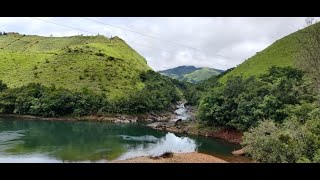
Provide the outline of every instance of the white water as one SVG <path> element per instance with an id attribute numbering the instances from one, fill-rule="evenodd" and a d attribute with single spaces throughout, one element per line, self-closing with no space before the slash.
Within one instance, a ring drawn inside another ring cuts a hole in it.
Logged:
<path id="1" fill-rule="evenodd" d="M 187 110 L 185 106 L 185 102 L 177 106 L 177 108 L 179 109 L 175 110 L 175 112 L 177 115 L 175 119 L 174 120 L 174 121 L 179 119 L 184 120 L 188 120 L 190 117 L 190 115 L 189 115 Z"/>

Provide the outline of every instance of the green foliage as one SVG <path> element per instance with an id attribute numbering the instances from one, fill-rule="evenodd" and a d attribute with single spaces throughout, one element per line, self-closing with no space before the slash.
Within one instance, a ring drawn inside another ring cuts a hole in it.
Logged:
<path id="1" fill-rule="evenodd" d="M 220 71 L 215 69 L 209 68 L 202 68 L 200 69 L 187 74 L 185 74 L 181 80 L 193 83 L 197 83 L 208 79 L 213 76 L 219 75 L 222 72 Z"/>
<path id="2" fill-rule="evenodd" d="M 191 83 L 197 83 L 208 79 L 213 76 L 215 76 L 221 73 L 223 71 L 221 70 L 210 68 L 197 68 L 193 66 L 180 66 L 178 67 L 161 71 L 158 72 L 164 75 L 180 81 L 185 81 Z"/>
<path id="3" fill-rule="evenodd" d="M 316 93 L 320 96 L 320 68 L 319 70 L 320 64 L 320 23 L 318 22 L 317 22 L 313 24 L 313 20 L 309 19 L 307 23 L 309 24 L 308 28 L 305 28 L 303 32 L 304 34 L 303 38 L 299 38 L 298 43 L 299 41 L 299 50 L 297 54 L 296 61 L 296 67 L 300 69 L 304 72 L 306 73 L 306 75 L 312 83 L 314 88 L 316 89 Z"/>
<path id="4" fill-rule="evenodd" d="M 179 91 L 169 78 L 160 75 L 160 74 L 150 70 L 145 73 L 142 73 L 140 77 L 145 84 L 145 87 L 139 92 L 130 99 L 132 106 L 130 109 L 134 112 L 147 112 L 151 110 L 164 110 L 168 109 L 169 105 L 181 99 L 181 95 L 180 95 Z"/>
<path id="5" fill-rule="evenodd" d="M 219 85 L 218 78 L 217 76 L 213 76 L 205 80 L 204 80 L 195 84 L 187 82 L 183 82 L 175 79 L 171 79 L 172 83 L 179 88 L 182 93 L 183 91 L 184 98 L 186 99 L 187 103 L 187 105 L 198 106 L 199 101 L 202 96 L 213 88 Z"/>
<path id="6" fill-rule="evenodd" d="M 129 94 L 139 92 L 144 86 L 139 77 L 140 73 L 145 72 L 151 69 L 147 64 L 144 58 L 122 40 L 117 37 L 110 39 L 103 36 L 82 36 L 60 37 L 45 37 L 29 35 L 25 36 L 17 34 L 9 34 L 5 36 L 0 36 L 0 74 L 1 80 L 8 85 L 9 88 L 20 87 L 32 83 L 39 83 L 48 87 L 53 83 L 58 87 L 65 88 L 74 91 L 79 91 L 83 88 L 88 88 L 98 93 L 105 93 L 109 99 L 115 101 L 124 97 L 128 97 Z M 89 78 L 84 78 L 80 81 L 80 76 Z M 85 68 L 88 71 L 84 74 Z"/>
<path id="7" fill-rule="evenodd" d="M 0 93 L 0 103 L 1 113 L 9 113 L 26 114 L 52 117 L 68 115 L 83 115 L 94 114 L 98 112 L 99 108 L 101 108 L 103 103 L 103 98 L 102 96 L 86 90 L 79 92 L 73 92 L 69 90 L 61 88 L 51 87 L 46 87 L 40 84 L 31 83 L 26 86 L 21 86 L 23 87 L 13 89 L 9 89 L 5 91 Z"/>
<path id="8" fill-rule="evenodd" d="M 304 124 L 294 119 L 294 118 L 286 120 L 283 124 L 276 125 L 274 121 L 269 120 L 267 121 L 263 121 L 256 127 L 249 130 L 248 132 L 244 133 L 244 140 L 242 144 L 245 148 L 245 152 L 249 155 L 254 159 L 260 162 L 273 163 L 285 162 L 292 163 L 297 162 L 301 163 L 312 162 L 319 162 L 320 146 L 320 116 L 315 119 L 310 119 Z"/>
<path id="9" fill-rule="evenodd" d="M 193 72 L 201 68 L 197 68 L 193 66 L 179 66 L 175 68 L 174 68 L 161 71 L 159 71 L 159 73 L 168 74 L 175 74 L 179 76 L 186 74 L 192 73 Z"/>
<path id="10" fill-rule="evenodd" d="M 268 72 L 269 68 L 273 66 L 282 67 L 293 66 L 295 59 L 298 54 L 300 48 L 298 39 L 306 39 L 306 33 L 303 33 L 311 27 L 306 28 L 298 31 L 294 33 L 288 35 L 276 41 L 261 52 L 258 52 L 253 56 L 242 63 L 238 66 L 231 72 L 225 76 L 220 79 L 220 82 L 225 83 L 229 77 L 234 76 L 242 76 L 244 77 L 255 76 L 257 77 Z"/>
<path id="11" fill-rule="evenodd" d="M 230 128 L 235 128 L 241 130 L 245 130 L 256 125 L 257 122 L 263 119 L 270 119 L 281 122 L 294 112 L 299 113 L 296 111 L 310 111 L 312 107 L 309 103 L 313 102 L 314 99 L 312 94 L 305 86 L 302 72 L 293 68 L 287 68 L 271 67 L 267 74 L 263 75 L 258 79 L 254 77 L 244 78 L 239 76 L 229 78 L 225 84 L 215 88 L 204 96 L 199 105 L 198 116 L 199 120 L 203 123 L 212 126 L 226 126 Z M 302 105 L 300 109 L 296 105 Z"/>
<path id="12" fill-rule="evenodd" d="M 8 88 L 6 84 L 1 81 L 3 80 L 0 80 L 0 92 Z"/>
<path id="13" fill-rule="evenodd" d="M 75 116 L 94 115 L 100 113 L 142 113 L 152 111 L 156 111 L 167 110 L 171 104 L 181 99 L 181 93 L 178 88 L 174 85 L 168 77 L 164 77 L 159 74 L 151 70 L 141 74 L 141 81 L 146 85 L 139 92 L 133 93 L 116 101 L 108 99 L 104 93 L 97 93 L 88 88 L 84 88 L 79 91 L 74 91 L 63 88 L 58 88 L 55 86 L 48 87 L 44 86 L 39 83 L 32 83 L 18 88 L 6 89 L 6 85 L 0 82 L 0 87 L 4 87 L 2 92 L 0 92 L 0 113 L 5 113 L 28 114 L 33 115 L 53 117 L 70 115 Z"/>

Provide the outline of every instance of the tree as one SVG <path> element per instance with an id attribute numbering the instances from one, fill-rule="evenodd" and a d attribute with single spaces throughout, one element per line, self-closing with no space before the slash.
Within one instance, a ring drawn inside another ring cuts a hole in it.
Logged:
<path id="1" fill-rule="evenodd" d="M 310 79 L 314 84 L 317 91 L 318 92 L 320 92 L 320 22 L 315 22 L 314 24 L 314 19 L 312 18 L 308 18 L 307 17 L 306 22 L 308 26 L 306 29 L 302 30 L 301 35 L 298 39 L 299 45 L 299 51 L 296 62 L 298 68 L 305 72 Z"/>
<path id="2" fill-rule="evenodd" d="M 0 92 L 8 88 L 6 84 L 1 81 L 3 80 L 0 80 Z"/>

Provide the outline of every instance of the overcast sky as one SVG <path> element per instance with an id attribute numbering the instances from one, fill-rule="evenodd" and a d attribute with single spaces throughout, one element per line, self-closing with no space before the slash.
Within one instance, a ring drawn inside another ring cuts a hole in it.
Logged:
<path id="1" fill-rule="evenodd" d="M 139 53 L 147 59 L 149 65 L 155 70 L 161 70 L 182 65 L 193 65 L 199 67 L 210 67 L 224 70 L 235 66 L 241 63 L 256 53 L 262 50 L 277 40 L 289 34 L 305 27 L 305 17 L 283 17 L 279 18 L 275 17 L 270 18 L 264 17 L 248 17 L 244 18 L 236 17 L 194 17 L 196 18 L 187 17 L 89 17 L 89 19 L 137 32 L 136 33 L 109 26 L 78 17 L 37 17 L 37 18 L 56 23 L 54 24 L 31 18 L 25 17 L 18 18 L 0 17 L 0 31 L 12 32 L 12 31 L 30 35 L 57 36 L 66 36 L 82 34 L 85 35 L 101 34 L 108 37 L 113 36 L 118 36 L 124 40 Z M 73 28 L 63 27 L 55 24 L 72 27 Z"/>

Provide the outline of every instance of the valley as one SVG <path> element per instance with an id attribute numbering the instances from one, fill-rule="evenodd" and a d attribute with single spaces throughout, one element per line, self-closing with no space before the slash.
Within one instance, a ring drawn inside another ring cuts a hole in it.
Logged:
<path id="1" fill-rule="evenodd" d="M 282 37 L 236 66 L 225 69 L 187 65 L 182 58 L 180 65 L 174 68 L 158 71 L 149 66 L 149 61 L 118 36 L 109 37 L 102 35 L 87 36 L 83 35 L 56 37 L 4 32 L 0 34 L 0 162 L 35 162 L 58 163 L 87 162 L 103 163 L 134 162 L 152 162 L 177 163 L 181 162 L 210 163 L 223 162 L 244 163 L 315 163 L 320 162 L 320 114 L 319 47 L 320 23 L 314 23 L 302 29 Z"/>

